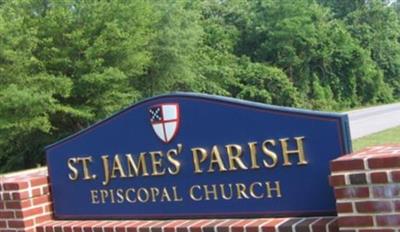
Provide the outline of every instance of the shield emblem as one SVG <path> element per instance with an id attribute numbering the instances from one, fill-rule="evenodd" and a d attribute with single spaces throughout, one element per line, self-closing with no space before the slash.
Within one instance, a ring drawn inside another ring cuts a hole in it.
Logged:
<path id="1" fill-rule="evenodd" d="M 162 104 L 156 105 L 151 106 L 149 110 L 150 116 L 150 121 L 153 129 L 158 138 L 160 138 L 163 142 L 168 143 L 174 138 L 178 130 L 180 117 L 179 106 L 177 103 L 166 103 Z"/>

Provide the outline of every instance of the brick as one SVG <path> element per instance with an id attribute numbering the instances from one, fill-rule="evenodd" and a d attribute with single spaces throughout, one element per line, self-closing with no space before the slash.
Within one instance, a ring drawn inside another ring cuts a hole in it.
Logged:
<path id="1" fill-rule="evenodd" d="M 317 221 L 320 218 L 310 218 L 308 219 L 307 219 L 303 221 L 295 226 L 295 231 L 298 232 L 311 232 L 310 227 L 310 225 Z"/>
<path id="2" fill-rule="evenodd" d="M 53 228 L 54 232 L 62 232 L 63 226 L 69 224 L 69 222 L 62 222 L 58 224 L 53 226 Z"/>
<path id="3" fill-rule="evenodd" d="M 345 176 L 343 175 L 333 175 L 329 177 L 329 180 L 330 186 L 342 186 L 346 184 L 345 181 Z"/>
<path id="4" fill-rule="evenodd" d="M 41 188 L 35 188 L 33 189 L 32 190 L 32 197 L 37 197 L 43 195 L 41 191 Z"/>
<path id="5" fill-rule="evenodd" d="M 195 224 L 194 224 L 190 227 L 190 231 L 193 232 L 203 232 L 202 228 L 206 227 L 209 223 L 210 225 L 211 220 L 207 219 L 208 220 L 201 220 Z M 243 220 L 232 220 L 232 223 L 229 225 L 230 227 L 238 223 Z"/>
<path id="6" fill-rule="evenodd" d="M 6 228 L 7 225 L 5 220 L 0 220 L 0 230 L 2 228 Z"/>
<path id="7" fill-rule="evenodd" d="M 78 221 L 65 221 L 64 223 L 55 225 L 53 230 L 56 232 L 56 231 L 67 232 L 72 232 L 72 226 L 80 222 Z"/>
<path id="8" fill-rule="evenodd" d="M 69 231 L 70 232 L 72 231 L 72 227 L 78 223 L 83 222 L 81 221 L 65 221 L 68 223 L 64 223 L 62 226 L 62 230 L 65 232 Z"/>
<path id="9" fill-rule="evenodd" d="M 373 213 L 386 212 L 390 212 L 391 210 L 391 202 L 387 201 L 366 201 L 364 202 L 356 202 L 356 208 L 358 212 L 363 213 Z"/>
<path id="10" fill-rule="evenodd" d="M 143 221 L 135 220 L 137 221 L 129 221 L 127 225 L 125 226 L 126 228 L 126 232 L 139 232 L 139 229 L 148 223 L 149 222 Z M 169 222 L 171 222 L 170 220 Z"/>
<path id="11" fill-rule="evenodd" d="M 340 159 L 339 157 L 339 159 L 332 161 L 330 165 L 331 165 L 331 171 L 333 172 L 340 171 L 359 170 L 364 170 L 364 163 L 362 159 Z"/>
<path id="12" fill-rule="evenodd" d="M 282 223 L 283 223 L 288 219 L 284 218 L 277 218 L 272 220 L 266 224 L 263 225 L 261 229 L 261 232 L 275 232 L 276 227 Z"/>
<path id="13" fill-rule="evenodd" d="M 12 199 L 14 200 L 18 200 L 27 199 L 29 196 L 29 192 L 27 191 L 24 191 L 20 192 L 13 192 L 12 195 Z"/>
<path id="14" fill-rule="evenodd" d="M 373 220 L 372 216 L 342 216 L 340 217 L 339 218 L 339 226 L 342 227 L 365 227 L 372 226 L 373 224 Z"/>
<path id="15" fill-rule="evenodd" d="M 85 224 L 82 226 L 82 231 L 85 232 L 92 232 L 92 226 L 96 225 L 95 224 L 95 222 L 89 222 Z M 57 232 L 62 232 L 60 231 L 54 231 Z M 117 227 L 118 229 L 118 226 Z"/>
<path id="16" fill-rule="evenodd" d="M 327 232 L 326 229 L 326 225 L 330 223 L 331 221 L 332 223 L 333 218 L 319 218 L 318 220 L 311 225 L 312 229 L 313 232 Z"/>
<path id="17" fill-rule="evenodd" d="M 212 220 L 208 219 L 206 220 L 202 220 L 198 221 L 190 226 L 190 232 L 204 232 L 204 228 L 208 228 L 212 229 L 213 228 L 207 226 L 211 223 L 212 225 Z M 220 230 L 225 231 L 227 227 L 228 231 L 229 231 L 229 227 L 231 227 L 239 223 L 244 220 L 230 220 L 231 222 L 228 227 L 224 226 L 225 224 L 226 226 L 225 222 L 223 223 L 221 223 Z M 216 229 L 215 231 L 217 231 Z"/>
<path id="18" fill-rule="evenodd" d="M 52 220 L 52 214 L 46 214 L 48 215 L 37 216 L 35 219 L 35 224 L 38 224 L 42 223 Z"/>
<path id="19" fill-rule="evenodd" d="M 78 221 L 70 221 L 66 223 L 61 226 L 62 232 L 72 232 L 72 226 L 80 222 Z"/>
<path id="20" fill-rule="evenodd" d="M 28 198 L 27 200 L 13 201 L 5 202 L 6 208 L 9 209 L 23 209 L 31 206 L 30 200 Z"/>
<path id="21" fill-rule="evenodd" d="M 244 219 L 239 222 L 234 224 L 231 228 L 231 232 L 244 232 L 245 230 L 245 226 L 251 223 L 252 223 L 253 220 L 249 219 Z"/>
<path id="22" fill-rule="evenodd" d="M 36 208 L 32 208 L 27 210 L 17 211 L 16 213 L 16 217 L 21 218 L 29 217 L 30 216 L 42 214 L 44 212 L 42 208 L 43 207 L 34 207 Z"/>
<path id="23" fill-rule="evenodd" d="M 396 184 L 386 184 L 388 185 L 380 186 L 376 186 L 372 188 L 373 196 L 379 198 L 394 198 L 400 196 L 400 185 Z"/>
<path id="24" fill-rule="evenodd" d="M 388 183 L 388 178 L 386 172 L 375 172 L 370 174 L 370 178 L 372 183 L 378 183 L 376 184 L 383 183 Z"/>
<path id="25" fill-rule="evenodd" d="M 397 212 L 400 212 L 400 200 L 396 200 L 394 201 L 393 202 L 394 206 L 394 210 Z"/>
<path id="26" fill-rule="evenodd" d="M 400 167 L 400 156 L 380 156 L 378 157 L 374 157 L 369 159 L 368 161 L 368 165 L 370 169 L 383 169 Z"/>
<path id="27" fill-rule="evenodd" d="M 202 228 L 202 232 L 214 232 L 215 230 L 215 226 L 223 222 L 220 220 L 215 220 L 215 221 L 206 225 Z M 238 232 L 240 231 L 237 231 L 237 228 L 232 228 L 232 232 Z M 178 230 L 176 231 L 178 232 Z"/>
<path id="28" fill-rule="evenodd" d="M 2 200 L 6 201 L 12 200 L 12 197 L 10 193 L 4 192 L 2 193 L 0 193 L 0 199 L 4 199 Z"/>
<path id="29" fill-rule="evenodd" d="M 27 182 L 12 182 L 10 183 L 5 183 L 3 184 L 4 190 L 9 190 L 7 191 L 14 190 L 20 190 L 25 189 L 29 187 Z"/>
<path id="30" fill-rule="evenodd" d="M 148 227 L 154 224 L 154 221 L 143 221 L 146 222 L 137 226 L 137 232 L 145 232 L 145 231 L 149 232 L 149 228 Z M 176 227 L 175 228 L 176 230 Z"/>
<path id="31" fill-rule="evenodd" d="M 378 225 L 381 226 L 400 226 L 400 214 L 396 214 L 392 215 L 388 215 L 376 216 L 376 220 Z"/>
<path id="32" fill-rule="evenodd" d="M 254 220 L 250 223 L 245 226 L 245 231 L 248 232 L 259 232 L 258 229 L 259 231 L 259 226 L 267 221 L 264 219 L 256 219 L 258 220 Z"/>
<path id="33" fill-rule="evenodd" d="M 44 231 L 47 232 L 53 232 L 53 228 L 52 225 L 47 225 L 44 227 Z"/>
<path id="34" fill-rule="evenodd" d="M 48 183 L 48 177 L 46 176 L 41 176 L 43 177 L 39 177 L 31 179 L 30 184 L 31 182 L 31 187 L 33 187 L 43 185 L 47 185 Z"/>
<path id="35" fill-rule="evenodd" d="M 103 226 L 111 222 L 107 221 L 102 221 L 102 222 L 97 224 L 94 226 L 93 227 L 93 232 L 102 232 L 102 230 Z M 66 232 L 65 230 L 64 228 L 64 232 Z"/>
<path id="36" fill-rule="evenodd" d="M 35 229 L 33 228 L 29 228 L 31 229 L 24 228 L 23 230 L 19 230 L 16 232 L 35 232 Z"/>
<path id="37" fill-rule="evenodd" d="M 392 171 L 391 173 L 392 181 L 395 182 L 400 182 L 400 171 Z"/>
<path id="38" fill-rule="evenodd" d="M 83 232 L 83 228 L 86 223 L 87 225 L 87 221 L 83 221 L 82 223 L 77 224 L 72 227 L 72 231 L 75 232 Z"/>
<path id="39" fill-rule="evenodd" d="M 71 226 L 67 226 L 63 228 L 63 232 L 72 232 L 72 227 Z"/>
<path id="40" fill-rule="evenodd" d="M 355 174 L 350 174 L 349 177 L 350 183 L 354 185 L 367 184 L 366 174 L 364 173 L 359 173 Z"/>
<path id="41" fill-rule="evenodd" d="M 14 218 L 14 211 L 0 211 L 0 219 L 5 219 Z"/>
<path id="42" fill-rule="evenodd" d="M 41 226 L 37 226 L 36 228 L 36 232 L 45 232 L 44 228 Z"/>
<path id="43" fill-rule="evenodd" d="M 0 209 L 5 209 L 5 202 L 0 201 Z"/>
<path id="44" fill-rule="evenodd" d="M 289 219 L 283 223 L 279 225 L 279 228 L 278 226 L 280 232 L 292 232 L 292 228 L 294 224 L 298 223 L 301 219 L 299 218 L 291 218 Z"/>
<path id="45" fill-rule="evenodd" d="M 189 226 L 193 224 L 196 220 L 191 220 L 184 223 L 185 224 L 180 225 L 176 228 L 176 232 L 190 232 L 189 230 Z M 159 225 L 163 223 L 163 221 L 158 221 L 148 227 L 153 227 Z M 151 232 L 150 230 L 149 232 Z"/>
<path id="46" fill-rule="evenodd" d="M 333 221 L 329 222 L 328 225 L 328 232 L 338 232 L 339 228 L 338 224 L 338 220 L 337 218 L 333 218 Z"/>
<path id="47" fill-rule="evenodd" d="M 352 203 L 336 203 L 337 212 L 340 213 L 349 213 L 353 212 L 353 208 Z"/>
<path id="48" fill-rule="evenodd" d="M 131 223 L 129 222 L 123 222 L 119 224 L 116 228 L 116 232 L 125 232 L 125 227 L 129 225 Z M 142 229 L 141 227 L 139 230 Z M 148 228 L 146 229 L 148 230 Z M 150 231 L 146 231 L 148 232 Z"/>
<path id="49" fill-rule="evenodd" d="M 150 228 L 148 228 L 152 226 L 160 223 L 153 221 L 137 221 L 135 226 L 134 226 L 136 231 L 139 232 L 150 232 Z M 178 230 L 177 229 L 176 225 L 174 228 L 175 228 L 174 231 Z M 183 221 L 180 221 L 180 223 L 178 225 L 182 224 Z M 173 221 L 171 222 L 175 222 L 177 221 Z M 170 225 L 169 223 L 168 225 Z"/>
<path id="50" fill-rule="evenodd" d="M 202 219 L 200 220 L 196 220 L 191 223 L 188 229 L 189 232 L 202 232 L 202 227 L 208 224 L 210 220 L 206 219 Z M 227 231 L 226 229 L 227 227 L 226 225 L 226 221 L 225 223 L 221 223 L 219 226 L 219 229 L 215 230 L 218 231 L 225 232 L 229 232 L 229 226 Z M 237 221 L 235 220 L 229 220 L 231 223 Z M 151 231 L 154 232 L 160 232 L 158 231 Z"/>
<path id="51" fill-rule="evenodd" d="M 53 212 L 53 205 L 51 204 L 46 205 L 44 206 L 44 210 L 46 213 L 49 212 Z"/>
<path id="52" fill-rule="evenodd" d="M 135 222 L 131 222 L 131 224 L 129 224 L 127 228 L 127 232 L 138 232 L 138 226 L 145 224 L 143 221 L 133 221 Z M 112 232 L 113 230 L 110 231 L 106 230 L 104 231 L 107 232 Z M 105 229 L 109 227 L 109 225 L 106 226 L 108 227 L 104 227 Z"/>
<path id="53" fill-rule="evenodd" d="M 151 231 L 152 232 L 162 232 L 162 228 L 166 223 L 167 225 L 167 221 L 160 221 L 160 223 L 158 223 L 152 226 Z"/>
<path id="54" fill-rule="evenodd" d="M 361 198 L 368 198 L 369 196 L 369 191 L 368 187 L 347 187 L 345 188 L 335 189 L 335 197 L 338 199 Z"/>
<path id="55" fill-rule="evenodd" d="M 83 221 L 76 221 L 78 222 L 74 224 L 71 226 L 66 228 L 70 228 L 71 230 L 71 232 L 82 231 L 81 226 L 85 224 L 87 222 Z"/>
<path id="56" fill-rule="evenodd" d="M 42 187 L 42 194 L 48 194 L 49 192 L 49 186 L 46 186 Z"/>
<path id="57" fill-rule="evenodd" d="M 57 222 L 56 223 L 52 225 L 52 231 L 55 232 L 62 232 L 63 226 L 68 224 L 70 222 L 66 221 L 55 221 L 53 222 Z"/>
<path id="58" fill-rule="evenodd" d="M 248 220 L 242 219 L 237 219 L 239 220 L 235 220 L 229 225 L 228 230 L 230 227 L 230 232 L 233 232 L 233 230 L 236 232 L 243 232 L 244 230 L 243 225 L 247 224 L 248 222 Z M 208 221 L 206 224 L 208 225 Z M 202 232 L 204 232 L 203 230 Z"/>
<path id="59" fill-rule="evenodd" d="M 31 226 L 35 225 L 34 224 L 34 223 L 33 219 L 29 219 L 31 220 L 10 220 L 6 223 L 8 223 L 8 227 L 11 228 L 23 228 Z"/>
<path id="60" fill-rule="evenodd" d="M 51 232 L 52 230 L 52 225 L 56 223 L 53 221 L 49 221 L 45 223 L 44 223 L 41 225 L 39 226 L 42 227 L 44 232 Z"/>
<path id="61" fill-rule="evenodd" d="M 33 203 L 33 205 L 39 205 L 44 203 L 51 202 L 50 195 L 44 195 L 40 196 L 37 197 L 33 198 L 32 197 Z"/>
<path id="62" fill-rule="evenodd" d="M 172 221 L 172 223 L 168 224 L 163 228 L 163 232 L 175 232 L 175 227 L 179 226 L 180 224 L 184 223 L 184 220 L 176 220 Z"/>

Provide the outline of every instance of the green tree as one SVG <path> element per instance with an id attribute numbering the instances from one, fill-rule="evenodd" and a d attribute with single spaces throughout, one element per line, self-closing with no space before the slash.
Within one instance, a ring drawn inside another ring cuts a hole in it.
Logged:
<path id="1" fill-rule="evenodd" d="M 153 11 L 152 6 L 146 1 L 137 1 L 129 3 L 125 1 L 115 1 L 109 2 L 28 0 L 26 1 L 6 1 L 0 8 L 0 82 L 0 158 L 2 171 L 20 168 L 26 168 L 43 161 L 43 146 L 83 128 L 130 104 L 142 96 L 140 89 L 133 83 L 143 74 L 151 61 L 151 57 L 147 47 L 154 34 L 152 17 Z"/>
<path id="2" fill-rule="evenodd" d="M 394 96 L 399 99 L 400 95 L 400 45 L 399 41 L 400 35 L 400 24 L 399 17 L 394 8 L 387 6 L 382 0 L 373 0 L 365 3 L 346 16 L 346 23 L 354 38 L 358 39 L 362 47 L 371 54 L 370 56 L 380 69 L 383 70 L 384 80 L 394 91 Z"/>
<path id="3" fill-rule="evenodd" d="M 236 50 L 240 40 L 246 13 L 247 3 L 240 1 L 229 1 L 225 2 L 215 1 L 206 1 L 201 5 L 202 19 L 202 27 L 204 28 L 203 45 L 198 51 L 198 76 L 204 80 L 200 84 L 200 91 L 210 93 L 229 96 L 266 103 L 290 106 L 299 106 L 301 101 L 297 90 L 284 72 L 280 69 L 264 63 L 253 62 L 245 55 L 238 56 Z"/>
<path id="4" fill-rule="evenodd" d="M 158 2 L 154 3 L 154 7 L 156 14 L 157 21 L 152 25 L 155 35 L 149 43 L 149 50 L 151 54 L 151 63 L 147 68 L 145 73 L 137 84 L 143 87 L 144 96 L 151 96 L 162 93 L 176 90 L 187 91 L 193 89 L 196 81 L 194 57 L 197 48 L 201 42 L 202 29 L 199 24 L 199 13 L 192 4 L 177 0 L 178 1 Z"/>
<path id="5" fill-rule="evenodd" d="M 318 0 L 318 2 L 325 6 L 329 7 L 335 15 L 335 17 L 341 18 L 345 18 L 348 14 L 356 10 L 366 4 L 368 2 L 365 0 L 350 0 L 352 1 L 346 0 Z"/>
<path id="6" fill-rule="evenodd" d="M 44 157 L 33 154 L 50 141 L 46 135 L 52 130 L 51 117 L 58 112 L 64 112 L 63 106 L 57 97 L 61 98 L 70 96 L 72 82 L 64 76 L 55 76 L 47 73 L 40 69 L 41 63 L 34 55 L 34 50 L 37 49 L 38 36 L 38 32 L 37 28 L 31 26 L 31 22 L 27 21 L 26 14 L 30 13 L 26 8 L 29 4 L 21 4 L 14 2 L 7 2 L 1 6 L 0 11 L 0 125 L 0 171 L 9 170 L 17 168 L 29 167 L 33 164 L 41 161 Z"/>
<path id="7" fill-rule="evenodd" d="M 254 12 L 247 21 L 238 50 L 242 54 L 247 55 L 257 62 L 267 62 L 282 69 L 303 95 L 302 98 L 307 99 L 312 96 L 316 77 L 321 88 L 325 88 L 327 92 L 331 91 L 337 107 L 346 107 L 375 102 L 383 99 L 388 101 L 387 97 L 381 97 L 387 89 L 382 80 L 382 76 L 376 66 L 371 60 L 368 53 L 360 47 L 357 40 L 353 39 L 343 23 L 333 18 L 328 8 L 321 7 L 313 1 L 305 0 L 295 1 L 283 0 L 279 1 L 273 0 L 265 1 L 252 1 L 249 11 Z M 311 104 L 306 103 L 305 107 L 316 107 Z M 369 88 L 374 84 L 377 88 Z"/>

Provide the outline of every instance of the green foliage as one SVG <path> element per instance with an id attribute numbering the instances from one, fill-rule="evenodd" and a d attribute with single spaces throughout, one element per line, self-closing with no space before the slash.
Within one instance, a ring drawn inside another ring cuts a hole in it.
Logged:
<path id="1" fill-rule="evenodd" d="M 192 89 L 196 78 L 194 71 L 193 55 L 200 43 L 200 39 L 202 31 L 198 23 L 199 19 L 199 12 L 195 9 L 189 8 L 192 6 L 182 1 L 177 0 L 175 1 L 168 1 L 155 3 L 156 17 L 157 19 L 153 26 L 155 33 L 154 38 L 150 41 L 149 50 L 152 55 L 150 64 L 147 69 L 145 74 L 137 85 L 143 86 L 144 96 L 151 96 L 159 94 L 163 92 L 172 91 L 178 89 L 184 91 L 188 91 Z"/>
<path id="2" fill-rule="evenodd" d="M 0 81 L 0 156 L 1 170 L 7 170 L 31 167 L 37 163 L 43 163 L 43 146 L 83 128 L 138 100 L 142 95 L 133 82 L 145 73 L 145 69 L 150 64 L 151 56 L 148 46 L 150 40 L 154 37 L 152 12 L 153 6 L 146 2 L 137 2 L 128 4 L 124 1 L 103 2 L 79 1 L 27 1 L 9 1 L 0 6 Z"/>
<path id="3" fill-rule="evenodd" d="M 384 81 L 388 84 L 387 88 L 392 88 L 394 91 L 394 97 L 398 98 L 400 95 L 400 45 L 399 41 L 400 33 L 400 26 L 399 16 L 392 7 L 387 7 L 382 1 L 373 0 L 375 1 L 370 1 L 368 5 L 363 5 L 347 15 L 346 20 L 350 31 L 355 38 L 358 39 L 362 47 L 369 52 L 371 57 L 379 68 L 383 71 Z"/>
<path id="4" fill-rule="evenodd" d="M 228 96 L 272 104 L 326 110 L 336 110 L 363 105 L 389 102 L 400 98 L 400 44 L 399 3 L 387 5 L 387 1 L 341 0 L 254 0 L 250 1 L 236 0 L 155 1 L 141 0 L 136 1 L 17 0 L 0 2 L 0 172 L 31 167 L 44 162 L 43 147 L 84 128 L 143 98 L 171 91 L 194 91 Z"/>
<path id="5" fill-rule="evenodd" d="M 315 90 L 322 88 L 323 92 L 331 94 L 328 109 L 334 109 L 375 102 L 378 98 L 387 100 L 387 97 L 381 97 L 381 93 L 388 89 L 382 82 L 382 75 L 372 60 L 368 52 L 362 49 L 357 40 L 353 38 L 346 28 L 344 23 L 339 21 L 333 17 L 329 10 L 311 1 L 292 1 L 288 0 L 276 1 L 252 1 L 249 7 L 249 12 L 256 12 L 248 17 L 245 29 L 253 33 L 243 34 L 239 51 L 256 61 L 269 63 L 282 69 L 293 83 L 300 90 L 304 99 L 312 99 L 316 97 Z M 306 107 L 321 109 L 322 104 L 315 104 L 314 100 L 305 103 Z"/>
<path id="6" fill-rule="evenodd" d="M 282 70 L 278 68 L 273 67 L 259 63 L 245 62 L 241 69 L 240 78 L 243 86 L 237 97 L 250 100 L 278 105 L 291 106 L 300 106 L 299 97 L 299 93 Z"/>

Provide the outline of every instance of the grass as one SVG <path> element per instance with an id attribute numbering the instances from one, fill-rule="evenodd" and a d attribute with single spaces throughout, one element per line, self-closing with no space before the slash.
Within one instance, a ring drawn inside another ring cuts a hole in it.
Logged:
<path id="1" fill-rule="evenodd" d="M 400 127 L 396 127 L 384 131 L 372 134 L 368 136 L 357 139 L 352 141 L 353 145 L 353 151 L 357 151 L 370 146 L 386 144 L 400 144 Z"/>

